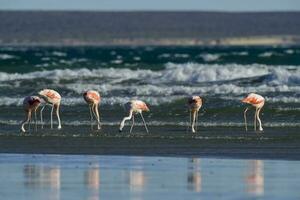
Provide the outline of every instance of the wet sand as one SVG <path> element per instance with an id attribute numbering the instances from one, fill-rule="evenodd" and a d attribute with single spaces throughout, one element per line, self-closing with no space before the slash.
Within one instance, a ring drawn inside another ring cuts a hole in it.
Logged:
<path id="1" fill-rule="evenodd" d="M 105 126 L 101 132 L 91 132 L 86 126 L 86 130 L 72 127 L 64 127 L 62 131 L 52 130 L 45 130 L 34 133 L 18 134 L 0 134 L 0 153 L 20 153 L 63 154 L 82 154 L 105 155 L 123 155 L 146 156 L 165 156 L 188 157 L 199 156 L 203 157 L 226 158 L 268 159 L 300 160 L 300 136 L 298 133 L 298 128 L 268 128 L 262 133 L 256 133 L 252 131 L 245 132 L 241 127 L 228 128 L 228 127 L 201 128 L 198 133 L 194 134 L 186 132 L 184 127 L 149 127 L 151 132 L 147 135 L 141 127 L 137 127 L 132 135 L 128 133 L 126 128 L 123 133 L 116 133 L 117 127 L 111 126 Z"/>

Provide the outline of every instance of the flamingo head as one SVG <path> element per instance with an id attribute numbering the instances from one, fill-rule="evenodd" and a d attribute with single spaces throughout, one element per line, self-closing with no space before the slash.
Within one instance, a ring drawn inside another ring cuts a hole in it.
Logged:
<path id="1" fill-rule="evenodd" d="M 244 103 L 249 103 L 249 101 L 247 97 L 245 98 L 244 98 L 240 101 Z"/>
<path id="2" fill-rule="evenodd" d="M 143 108 L 143 111 L 149 112 L 150 110 L 146 104 L 145 104 Z"/>

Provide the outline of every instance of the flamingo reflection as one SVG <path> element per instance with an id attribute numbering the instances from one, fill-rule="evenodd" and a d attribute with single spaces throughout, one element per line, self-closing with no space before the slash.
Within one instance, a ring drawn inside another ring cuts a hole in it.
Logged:
<path id="1" fill-rule="evenodd" d="M 200 169 L 200 159 L 196 158 L 192 158 L 189 162 L 190 162 L 189 165 L 187 181 L 188 181 L 188 189 L 189 189 L 196 192 L 201 192 L 202 190 L 202 179 Z"/>
<path id="2" fill-rule="evenodd" d="M 129 182 L 130 190 L 137 191 L 142 191 L 146 183 L 146 178 L 144 172 L 141 170 L 131 170 L 133 171 L 129 171 Z"/>
<path id="3" fill-rule="evenodd" d="M 61 175 L 60 168 L 57 166 L 49 166 L 29 165 L 25 165 L 23 169 L 24 178 L 24 182 L 25 186 L 32 188 L 46 188 L 50 189 L 49 196 L 48 194 L 49 199 L 54 200 L 58 200 L 60 199 L 60 195 Z"/>
<path id="4" fill-rule="evenodd" d="M 247 190 L 248 193 L 253 194 L 257 196 L 262 196 L 264 193 L 264 164 L 262 160 L 251 160 L 249 164 L 249 170 L 248 174 L 246 178 Z"/>
<path id="5" fill-rule="evenodd" d="M 99 200 L 100 182 L 100 169 L 98 165 L 96 165 L 86 171 L 84 175 L 85 185 L 90 189 L 89 191 L 89 195 L 88 199 L 91 200 Z"/>

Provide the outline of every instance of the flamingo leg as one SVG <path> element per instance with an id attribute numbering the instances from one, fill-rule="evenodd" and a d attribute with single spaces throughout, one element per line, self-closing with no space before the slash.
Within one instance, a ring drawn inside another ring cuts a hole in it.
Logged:
<path id="1" fill-rule="evenodd" d="M 98 104 L 95 104 L 94 107 L 94 111 L 96 116 L 97 124 L 97 128 L 98 130 L 101 129 L 100 119 L 99 114 L 98 108 Z"/>
<path id="2" fill-rule="evenodd" d="M 255 132 L 257 129 L 257 118 L 256 120 L 257 116 L 257 112 L 258 110 L 256 107 L 254 118 L 254 128 Z"/>
<path id="3" fill-rule="evenodd" d="M 31 117 L 31 112 L 30 111 L 26 111 L 26 117 L 24 121 L 22 122 L 21 126 L 21 130 L 22 132 L 26 132 L 25 127 L 24 129 L 25 124 L 29 122 Z"/>
<path id="4" fill-rule="evenodd" d="M 30 112 L 31 113 L 30 116 L 28 126 L 28 131 L 31 132 L 32 116 L 32 113 Z"/>
<path id="5" fill-rule="evenodd" d="M 93 118 L 92 107 L 93 106 L 89 105 L 90 116 L 91 126 L 92 131 L 93 129 Z"/>
<path id="6" fill-rule="evenodd" d="M 133 114 L 133 110 L 132 109 L 129 111 L 129 115 L 126 117 L 124 117 L 120 124 L 119 132 L 122 132 L 123 126 L 124 128 L 125 122 L 126 120 L 130 120 L 132 118 Z"/>
<path id="7" fill-rule="evenodd" d="M 142 112 L 140 112 L 140 114 L 142 118 L 145 128 L 147 133 L 149 133 L 146 123 L 142 114 Z"/>
<path id="8" fill-rule="evenodd" d="M 195 133 L 195 127 L 194 129 L 195 125 L 196 115 L 196 111 L 193 110 L 192 113 L 192 132 Z"/>
<path id="9" fill-rule="evenodd" d="M 97 118 L 94 108 L 95 104 L 93 104 L 91 108 L 93 116 L 93 118 L 94 116 L 96 120 Z"/>
<path id="10" fill-rule="evenodd" d="M 93 130 L 93 118 L 92 107 L 93 106 L 89 105 L 90 118 L 91 126 L 91 130 Z"/>
<path id="11" fill-rule="evenodd" d="M 195 129 L 197 133 L 198 125 L 198 112 L 200 111 L 196 111 L 196 124 Z"/>
<path id="12" fill-rule="evenodd" d="M 34 116 L 35 126 L 35 130 L 37 133 L 37 107 L 34 111 Z"/>
<path id="13" fill-rule="evenodd" d="M 56 113 L 58 121 L 58 129 L 61 129 L 61 122 L 59 112 L 60 108 L 60 104 L 57 104 L 56 107 Z"/>
<path id="14" fill-rule="evenodd" d="M 247 107 L 244 112 L 244 118 L 245 128 L 246 132 L 248 130 L 247 127 L 247 115 L 246 114 L 249 109 L 249 107 Z"/>
<path id="15" fill-rule="evenodd" d="M 259 108 L 257 112 L 257 119 L 259 123 L 259 131 L 263 131 L 261 120 L 259 116 L 260 112 L 262 108 Z"/>
<path id="16" fill-rule="evenodd" d="M 43 111 L 45 107 L 45 105 L 41 108 L 40 113 L 41 124 L 41 128 L 42 130 L 44 125 L 43 118 Z"/>
<path id="17" fill-rule="evenodd" d="M 52 105 L 51 112 L 50 121 L 51 129 L 53 129 L 53 115 L 54 105 Z"/>
<path id="18" fill-rule="evenodd" d="M 134 114 L 132 117 L 132 124 L 130 129 L 130 133 L 132 133 L 133 127 L 135 123 Z"/>

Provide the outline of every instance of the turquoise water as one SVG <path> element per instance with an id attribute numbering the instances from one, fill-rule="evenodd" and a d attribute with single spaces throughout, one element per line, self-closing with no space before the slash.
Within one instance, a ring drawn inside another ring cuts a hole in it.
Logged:
<path id="1" fill-rule="evenodd" d="M 47 155 L 1 154 L 0 161 L 0 177 L 1 181 L 0 190 L 1 198 L 14 200 L 19 199 L 47 199 L 51 200 L 68 199 L 91 199 L 95 200 L 102 199 L 223 199 L 299 199 L 300 161 L 253 160 L 233 159 L 189 158 L 145 157 L 111 156 L 81 156 Z"/>
<path id="2" fill-rule="evenodd" d="M 102 102 L 100 107 L 101 119 L 104 125 L 118 125 L 124 115 L 123 104 L 131 99 L 141 99 L 149 105 L 151 112 L 144 115 L 148 124 L 157 126 L 172 125 L 186 126 L 188 119 L 188 115 L 186 107 L 186 97 L 192 95 L 199 95 L 203 98 L 204 104 L 200 113 L 200 126 L 210 127 L 223 126 L 243 127 L 242 113 L 246 106 L 239 102 L 247 93 L 254 92 L 262 95 L 267 99 L 262 114 L 263 125 L 270 129 L 274 127 L 300 127 L 300 121 L 300 47 L 294 47 L 0 47 L 0 126 L 4 127 L 1 132 L 13 133 L 24 117 L 22 106 L 22 101 L 25 96 L 36 94 L 40 89 L 49 88 L 57 90 L 62 96 L 61 116 L 63 125 L 75 126 L 79 129 L 83 126 L 89 126 L 89 115 L 87 106 L 82 97 L 82 93 L 88 89 L 94 89 L 99 91 L 102 97 Z M 49 117 L 47 113 L 46 118 L 48 123 Z"/>

